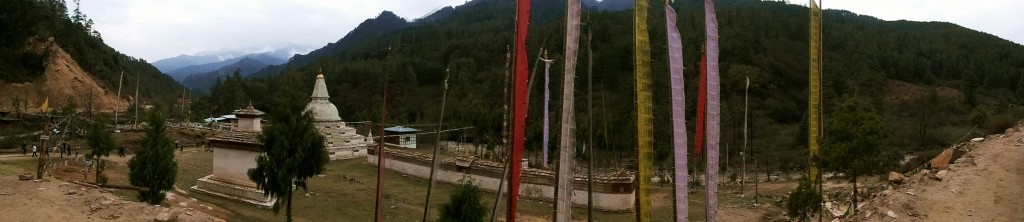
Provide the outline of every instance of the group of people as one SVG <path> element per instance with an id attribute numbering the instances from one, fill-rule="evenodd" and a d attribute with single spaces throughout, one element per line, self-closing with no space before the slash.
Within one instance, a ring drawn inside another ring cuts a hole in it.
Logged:
<path id="1" fill-rule="evenodd" d="M 50 150 L 52 150 L 56 152 L 60 152 L 62 158 L 65 154 L 66 155 L 70 156 L 72 149 L 67 143 L 63 143 L 59 146 L 55 146 L 51 149 L 45 149 L 43 155 L 49 157 Z M 118 147 L 118 157 L 126 157 L 126 150 L 123 144 Z M 175 148 L 182 152 L 185 145 L 179 141 L 175 141 Z M 38 149 L 36 145 L 32 145 L 31 148 L 32 156 L 34 157 L 38 156 Z M 20 145 L 23 151 L 23 155 L 27 155 L 28 149 L 28 145 L 24 143 Z M 75 151 L 75 156 L 78 157 L 78 151 Z"/>
<path id="2" fill-rule="evenodd" d="M 61 146 L 55 146 L 51 149 L 44 149 L 42 155 L 49 157 L 51 150 L 55 152 L 59 152 L 62 158 L 65 154 L 66 155 L 70 156 L 72 151 L 71 146 L 66 143 L 61 143 Z M 32 145 L 31 149 L 33 158 L 34 157 L 38 156 L 38 148 L 36 145 Z M 21 147 L 23 151 L 23 155 L 27 155 L 28 149 L 27 144 L 23 143 Z M 78 152 L 75 150 L 75 156 L 78 157 Z"/>

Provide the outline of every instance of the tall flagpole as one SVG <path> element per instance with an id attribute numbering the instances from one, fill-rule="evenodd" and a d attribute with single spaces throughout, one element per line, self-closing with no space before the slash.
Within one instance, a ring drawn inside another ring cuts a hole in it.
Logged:
<path id="1" fill-rule="evenodd" d="M 648 1 L 634 1 L 634 59 L 635 63 L 634 68 L 637 111 L 637 156 L 638 162 L 637 176 L 638 184 L 636 205 L 637 209 L 637 221 L 644 222 L 650 221 L 651 212 L 650 187 L 652 173 L 653 145 L 653 119 L 650 68 L 650 44 L 647 23 Z"/>
<path id="2" fill-rule="evenodd" d="M 493 222 L 496 220 L 497 210 L 502 197 L 504 186 L 509 173 L 509 163 L 512 159 L 509 159 L 511 149 L 508 144 L 509 140 L 509 123 L 508 125 L 509 117 L 509 103 L 511 103 L 510 97 L 508 94 L 509 88 L 509 68 L 511 61 L 511 52 L 507 45 L 506 49 L 505 80 L 505 84 L 503 85 L 504 91 L 504 97 L 505 105 L 504 103 L 502 138 L 502 149 L 500 149 L 503 153 L 505 161 L 506 161 L 503 168 L 503 173 L 498 185 L 495 199 L 491 213 L 490 221 Z"/>
<path id="3" fill-rule="evenodd" d="M 556 221 L 563 222 L 571 221 L 572 200 L 575 177 L 574 171 L 575 165 L 576 144 L 575 81 L 580 19 L 580 0 L 567 0 L 566 33 L 564 52 L 565 61 L 563 76 L 562 113 L 561 117 L 560 148 L 557 179 L 556 202 Z"/>
<path id="4" fill-rule="evenodd" d="M 506 215 L 506 221 L 512 222 L 516 221 L 516 217 L 522 162 L 521 164 L 523 148 L 525 140 L 526 105 L 526 100 L 528 95 L 527 86 L 527 72 L 526 37 L 528 29 L 528 25 L 530 9 L 530 0 L 517 0 L 516 23 L 515 54 L 515 73 L 514 90 L 513 133 L 512 139 L 513 143 L 512 154 L 510 160 L 510 173 L 509 198 L 508 211 Z"/>
<path id="5" fill-rule="evenodd" d="M 383 213 L 383 200 L 384 182 L 386 146 L 385 145 L 386 132 L 384 129 L 386 125 L 386 110 L 388 86 L 388 81 L 390 66 L 390 56 L 392 51 L 389 46 L 387 55 L 388 62 L 386 63 L 383 86 L 381 111 L 380 138 L 377 163 L 378 167 L 377 172 L 376 202 L 375 207 L 375 221 L 380 222 L 384 222 Z"/>
<path id="6" fill-rule="evenodd" d="M 123 71 L 122 69 L 119 79 L 118 92 L 117 99 L 114 106 L 114 113 L 115 111 L 114 120 L 114 130 L 117 131 L 118 129 L 118 111 L 120 103 L 121 87 L 122 87 L 123 79 Z"/>
<path id="7" fill-rule="evenodd" d="M 705 0 L 705 10 L 707 57 L 707 121 L 706 127 L 707 155 L 706 180 L 707 185 L 706 192 L 706 203 L 707 221 L 717 221 L 717 210 L 718 204 L 717 191 L 719 143 L 720 99 L 718 56 L 719 51 L 718 47 L 718 30 L 714 2 L 713 0 Z"/>
<path id="8" fill-rule="evenodd" d="M 668 0 L 664 0 L 664 8 L 666 16 L 666 35 L 668 50 L 671 91 L 673 136 L 674 172 L 675 183 L 674 188 L 674 210 L 676 221 L 683 222 L 688 220 L 688 186 L 686 182 L 689 176 L 687 170 L 687 135 L 685 121 L 685 109 L 684 78 L 683 74 L 684 68 L 682 45 L 680 34 L 676 26 L 676 13 L 670 4 Z"/>
<path id="9" fill-rule="evenodd" d="M 811 167 L 810 168 L 810 177 L 812 184 L 820 183 L 819 179 L 820 171 L 816 158 L 818 159 L 821 128 L 820 123 L 821 106 L 820 93 L 821 88 L 820 71 L 820 36 L 819 32 L 820 14 L 820 9 L 813 0 L 812 0 L 809 7 L 810 13 L 810 25 L 809 68 L 809 108 L 808 129 L 809 131 L 808 138 Z"/>
<path id="10" fill-rule="evenodd" d="M 428 186 L 428 191 L 425 202 L 424 207 L 424 212 L 422 217 L 422 221 L 427 221 L 430 206 L 430 202 L 431 196 L 436 179 L 436 172 L 438 168 L 439 161 L 438 161 L 440 150 L 440 141 L 443 123 L 444 112 L 445 108 L 448 85 L 449 73 L 450 73 L 448 68 L 446 68 L 445 73 L 444 87 L 443 88 L 441 109 L 440 113 L 438 126 L 437 131 L 436 144 L 437 144 L 434 148 L 432 159 L 432 166 L 431 168 Z M 449 67 L 451 62 L 450 63 L 451 59 L 449 59 Z M 500 188 L 499 191 L 500 194 Z"/>
<path id="11" fill-rule="evenodd" d="M 593 104 L 592 75 L 593 53 L 591 42 L 592 42 L 592 29 L 590 28 L 594 24 L 589 24 L 593 21 L 589 19 L 589 13 L 588 13 L 588 26 L 588 37 L 587 41 L 588 51 L 588 109 L 588 141 L 587 145 L 591 147 L 588 153 L 585 148 L 585 152 L 587 152 L 588 170 L 588 215 L 588 222 L 593 222 L 593 170 L 594 154 L 596 150 L 596 147 L 593 143 Z"/>
<path id="12" fill-rule="evenodd" d="M 133 127 L 135 128 L 139 127 L 137 125 L 137 120 L 139 108 L 139 102 L 141 101 L 138 96 L 139 85 L 141 77 L 141 73 L 137 73 L 137 80 L 135 94 L 134 100 L 135 106 L 135 113 Z"/>
<path id="13" fill-rule="evenodd" d="M 542 134 L 543 134 L 542 141 L 542 164 L 543 168 L 548 169 L 549 167 L 549 161 L 548 154 L 549 156 L 550 132 L 550 126 L 549 128 L 550 121 L 549 112 L 550 92 L 549 88 L 550 82 L 550 77 L 549 75 L 550 67 L 554 60 L 549 58 L 544 58 L 548 57 L 547 53 L 548 52 L 544 51 L 544 57 L 540 58 L 545 64 L 544 83 L 543 119 Z"/>

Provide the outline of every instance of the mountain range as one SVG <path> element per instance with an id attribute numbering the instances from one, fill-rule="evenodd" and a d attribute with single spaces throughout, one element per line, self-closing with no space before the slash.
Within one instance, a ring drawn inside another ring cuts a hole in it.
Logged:
<path id="1" fill-rule="evenodd" d="M 273 49 L 226 50 L 196 53 L 195 55 L 180 55 L 172 58 L 162 59 L 152 63 L 156 67 L 163 72 L 178 81 L 182 82 L 191 75 L 208 73 L 234 64 L 245 58 L 249 58 L 258 61 L 266 66 L 269 65 L 278 65 L 287 62 L 292 56 L 307 53 L 314 47 L 294 44 L 288 44 L 279 48 Z M 236 66 L 251 66 L 253 61 L 246 61 L 250 64 L 240 64 Z"/>
<path id="2" fill-rule="evenodd" d="M 447 102 L 452 110 L 444 117 L 451 126 L 475 126 L 474 133 L 466 133 L 467 140 L 493 144 L 500 143 L 504 91 L 507 53 L 514 31 L 515 3 L 501 0 L 475 0 L 446 12 L 444 17 L 422 24 L 400 20 L 386 13 L 365 22 L 337 42 L 286 63 L 259 72 L 247 78 L 227 81 L 205 102 L 223 107 L 240 107 L 250 100 L 259 109 L 274 107 L 274 99 L 266 96 L 293 93 L 307 97 L 319 69 L 325 73 L 327 88 L 343 119 L 350 121 L 379 120 L 383 87 L 386 80 L 389 122 L 416 124 L 437 121 L 443 86 L 447 86 Z M 1024 79 L 1024 47 L 1007 40 L 946 22 L 887 21 L 842 10 L 823 11 L 823 94 L 826 119 L 836 103 L 852 98 L 864 100 L 884 115 L 890 136 L 888 143 L 906 153 L 950 145 L 966 135 L 999 132 L 1024 117 Z M 808 7 L 783 2 L 748 0 L 716 0 L 720 31 L 721 109 L 723 144 L 736 146 L 742 132 L 745 78 L 750 77 L 751 142 L 764 149 L 765 159 L 779 168 L 805 158 L 806 122 L 808 59 Z M 636 139 L 634 98 L 632 12 L 623 1 L 603 0 L 596 6 L 588 6 L 581 33 L 592 33 L 593 62 L 588 62 L 586 37 L 581 36 L 577 76 L 577 92 L 588 91 L 580 84 L 591 75 L 582 70 L 593 70 L 594 110 L 586 109 L 586 101 L 576 99 L 581 124 L 592 111 L 597 126 L 610 128 L 594 132 L 595 145 L 610 154 L 630 155 Z M 543 50 L 556 60 L 550 71 L 552 92 L 561 91 L 565 5 L 564 1 L 533 1 L 526 48 L 532 61 Z M 687 94 L 695 95 L 701 47 L 704 43 L 704 1 L 686 0 L 671 4 L 678 11 L 677 26 L 682 36 Z M 669 93 L 663 4 L 653 4 L 649 11 L 652 87 L 655 120 L 670 119 Z M 542 109 L 535 101 L 543 101 L 541 84 L 531 87 L 528 123 L 537 123 Z M 528 149 L 540 147 L 540 126 L 527 123 L 526 139 Z M 655 140 L 655 157 L 670 157 L 671 140 Z M 658 121 L 654 127 L 655 138 L 670 138 L 672 133 L 666 121 Z M 687 113 L 694 113 L 694 100 L 688 95 Z M 553 94 L 551 107 L 560 107 L 560 95 Z M 223 113 L 231 110 L 194 110 L 201 113 Z"/>

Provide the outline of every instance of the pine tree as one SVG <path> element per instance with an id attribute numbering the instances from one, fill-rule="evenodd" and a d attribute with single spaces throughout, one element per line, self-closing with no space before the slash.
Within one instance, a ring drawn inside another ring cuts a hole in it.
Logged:
<path id="1" fill-rule="evenodd" d="M 786 203 L 787 214 L 794 219 L 802 221 L 807 221 L 806 219 L 813 214 L 820 211 L 822 198 L 821 196 L 810 183 L 809 178 L 803 177 L 800 181 L 799 185 L 790 193 Z"/>
<path id="2" fill-rule="evenodd" d="M 139 199 L 150 204 L 160 204 L 164 200 L 166 192 L 171 189 L 175 181 L 177 174 L 177 164 L 174 158 L 174 150 L 173 143 L 167 133 L 165 124 L 165 120 L 157 110 L 161 110 L 158 108 L 147 114 L 148 128 L 145 133 L 145 137 L 142 141 L 141 146 L 132 159 L 128 163 L 130 170 L 130 185 L 148 188 L 148 191 L 139 191 Z"/>
<path id="3" fill-rule="evenodd" d="M 250 169 L 247 174 L 250 180 L 254 181 L 257 185 L 266 195 L 277 199 L 273 206 L 274 214 L 278 213 L 283 204 L 286 208 L 286 215 L 287 221 L 292 221 L 292 206 L 293 186 L 308 191 L 307 180 L 313 176 L 321 173 L 329 160 L 323 136 L 317 132 L 313 124 L 313 118 L 311 112 L 304 110 L 303 99 L 297 99 L 293 92 L 281 97 L 293 99 L 279 99 L 279 105 L 274 107 L 269 114 L 269 119 L 273 124 L 262 132 L 258 139 L 263 145 L 263 153 L 256 157 L 257 168 Z"/>
<path id="4" fill-rule="evenodd" d="M 469 181 L 464 181 L 452 195 L 451 193 L 449 202 L 441 206 L 441 215 L 438 221 L 447 222 L 483 221 L 487 213 L 487 211 L 483 204 L 480 203 L 480 188 Z"/>
<path id="5" fill-rule="evenodd" d="M 854 192 L 853 203 L 856 207 L 857 177 L 864 175 L 872 175 L 886 172 L 896 167 L 900 158 L 897 152 L 886 145 L 888 137 L 888 132 L 885 128 L 883 119 L 870 104 L 857 99 L 846 99 L 831 114 L 826 129 L 823 145 L 823 166 L 830 170 L 848 175 L 853 183 Z"/>
<path id="6" fill-rule="evenodd" d="M 101 156 L 109 156 L 109 153 L 115 148 L 115 142 L 111 135 L 110 131 L 104 124 L 98 123 L 93 123 L 90 127 L 86 138 L 91 149 L 91 151 L 84 155 L 89 159 L 93 159 L 96 163 L 96 173 L 95 181 L 101 184 L 106 183 L 106 177 L 101 175 L 105 167 L 105 164 L 101 158 Z"/>

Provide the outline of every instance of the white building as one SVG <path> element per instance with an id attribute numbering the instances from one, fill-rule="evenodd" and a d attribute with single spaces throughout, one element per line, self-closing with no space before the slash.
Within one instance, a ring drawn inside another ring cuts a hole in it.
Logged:
<path id="1" fill-rule="evenodd" d="M 255 157 L 263 152 L 262 145 L 257 139 L 257 135 L 262 131 L 261 124 L 261 118 L 265 113 L 250 106 L 232 113 L 238 118 L 231 131 L 217 135 L 208 139 L 209 144 L 213 151 L 213 173 L 199 179 L 196 186 L 191 187 L 191 189 L 212 195 L 240 201 L 266 207 L 272 206 L 276 199 L 266 197 L 261 189 L 257 188 L 256 184 L 248 178 L 247 173 L 249 169 L 256 167 Z"/>
<path id="2" fill-rule="evenodd" d="M 329 153 L 331 160 L 342 159 L 347 159 L 367 156 L 366 149 L 370 144 L 363 136 L 356 133 L 356 129 L 348 126 L 340 119 L 338 108 L 328 100 L 329 96 L 322 71 L 319 71 L 311 97 L 311 100 L 306 109 L 312 112 L 317 130 L 325 137 L 325 146 Z"/>
<path id="3" fill-rule="evenodd" d="M 395 126 L 393 127 L 385 128 L 384 130 L 387 134 L 384 140 L 386 144 L 392 145 L 405 148 L 409 148 L 413 149 L 417 148 L 417 133 L 419 130 L 413 128 L 402 126 Z"/>

